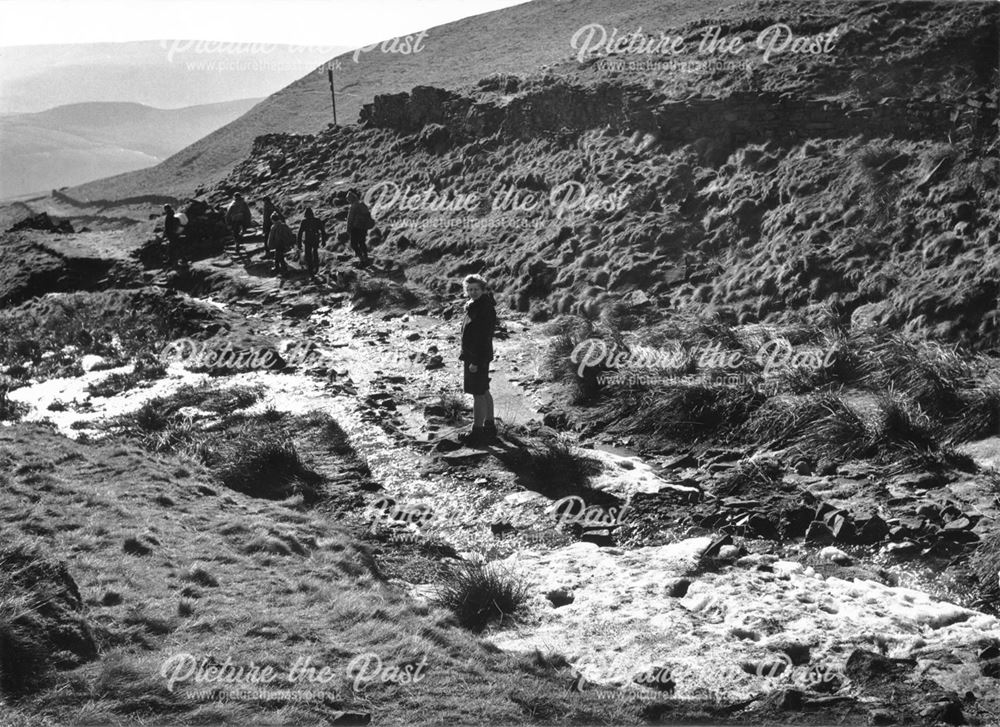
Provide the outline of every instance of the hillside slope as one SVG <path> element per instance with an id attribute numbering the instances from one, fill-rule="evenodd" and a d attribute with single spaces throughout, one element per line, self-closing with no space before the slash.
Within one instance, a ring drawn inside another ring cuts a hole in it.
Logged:
<path id="1" fill-rule="evenodd" d="M 0 183 L 0 198 L 47 190 L 152 166 L 185 146 L 237 118 L 257 103 L 258 99 L 244 99 L 236 101 L 199 105 L 173 109 L 159 109 L 135 103 L 85 103 L 64 105 L 38 113 L 0 116 L 0 168 L 4 169 Z"/>
<path id="2" fill-rule="evenodd" d="M 745 72 L 709 68 L 690 74 L 624 72 L 597 59 L 568 64 L 527 77 L 492 76 L 466 92 L 424 87 L 407 94 L 382 95 L 363 110 L 364 124 L 309 136 L 272 135 L 258 139 L 251 157 L 215 190 L 218 202 L 237 189 L 277 199 L 284 209 L 341 205 L 347 186 L 363 187 L 380 226 L 378 253 L 403 264 L 409 278 L 448 293 L 470 272 L 486 273 L 511 307 L 545 316 L 600 308 L 603 299 L 670 309 L 707 308 L 733 323 L 786 319 L 804 311 L 830 310 L 842 324 L 864 322 L 926 329 L 943 338 L 986 349 L 1000 345 L 1000 270 L 996 267 L 999 213 L 996 98 L 997 7 L 983 4 L 860 4 L 819 6 L 806 17 L 796 3 L 743 4 L 727 11 L 730 32 L 751 38 L 776 20 L 814 32 L 839 25 L 846 28 L 837 56 L 783 57 Z"/>
<path id="3" fill-rule="evenodd" d="M 359 54 L 355 63 L 353 51 L 334 58 L 339 123 L 354 124 L 363 104 L 370 103 L 376 94 L 396 93 L 427 84 L 449 88 L 467 86 L 494 72 L 523 74 L 570 57 L 574 53 L 569 40 L 581 26 L 596 22 L 628 32 L 640 27 L 648 29 L 679 25 L 733 4 L 732 0 L 657 2 L 650 0 L 623 2 L 619 0 L 578 0 L 570 4 L 556 0 L 540 0 L 429 29 L 420 52 L 408 55 L 380 52 L 379 48 Z M 250 152 L 254 137 L 268 133 L 316 133 L 332 121 L 330 94 L 326 71 L 318 68 L 262 102 L 247 114 L 174 155 L 152 169 L 88 183 L 69 190 L 70 195 L 81 200 L 121 198 L 142 193 L 187 194 L 200 185 L 218 180 Z"/>

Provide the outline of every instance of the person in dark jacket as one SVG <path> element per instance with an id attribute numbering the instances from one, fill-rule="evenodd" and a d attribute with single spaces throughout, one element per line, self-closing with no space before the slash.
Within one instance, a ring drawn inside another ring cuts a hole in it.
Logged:
<path id="1" fill-rule="evenodd" d="M 267 259 L 269 250 L 269 238 L 271 226 L 271 218 L 274 213 L 278 213 L 279 217 L 283 217 L 282 213 L 273 203 L 269 196 L 263 197 L 262 229 L 264 241 L 264 255 Z"/>
<path id="2" fill-rule="evenodd" d="M 497 431 L 494 416 L 494 403 L 489 388 L 489 370 L 493 355 L 493 339 L 496 322 L 495 299 L 488 290 L 485 279 L 477 275 L 468 275 L 463 282 L 464 291 L 469 300 L 466 305 L 462 328 L 460 359 L 463 363 L 464 392 L 473 395 L 473 426 L 470 434 L 463 439 L 464 444 L 474 446 L 487 443 L 496 437 Z"/>
<path id="3" fill-rule="evenodd" d="M 351 247 L 358 256 L 361 267 L 371 264 L 366 243 L 368 231 L 375 226 L 374 220 L 368 207 L 361 200 L 360 194 L 355 188 L 348 191 L 348 200 L 350 204 L 347 219 L 347 229 Z"/>
<path id="4" fill-rule="evenodd" d="M 319 270 L 319 259 L 318 250 L 320 245 L 326 243 L 327 235 L 325 228 L 321 220 L 315 217 L 312 208 L 307 208 L 304 213 L 304 218 L 300 224 L 297 236 L 297 246 L 296 257 L 299 250 L 305 242 L 305 265 L 310 274 L 316 276 Z"/>
<path id="5" fill-rule="evenodd" d="M 268 244 L 273 253 L 274 261 L 273 272 L 280 274 L 289 271 L 285 259 L 285 253 L 295 245 L 295 236 L 279 214 L 275 211 L 271 218 L 272 225 L 270 230 Z"/>
<path id="6" fill-rule="evenodd" d="M 180 254 L 180 237 L 181 223 L 172 206 L 168 204 L 163 205 L 164 215 L 164 236 L 167 241 L 167 259 L 170 266 L 175 265 L 178 261 Z"/>

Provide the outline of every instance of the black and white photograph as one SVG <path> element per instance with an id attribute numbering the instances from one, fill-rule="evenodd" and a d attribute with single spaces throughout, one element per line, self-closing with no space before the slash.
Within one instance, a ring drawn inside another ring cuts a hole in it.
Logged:
<path id="1" fill-rule="evenodd" d="M 1000 1 L 967 0 L 0 0 L 0 727 L 342 726 L 1000 726 Z"/>

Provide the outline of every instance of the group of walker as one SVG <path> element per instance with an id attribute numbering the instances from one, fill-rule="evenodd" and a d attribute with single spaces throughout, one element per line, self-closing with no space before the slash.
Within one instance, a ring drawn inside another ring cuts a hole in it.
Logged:
<path id="1" fill-rule="evenodd" d="M 293 233 L 280 210 L 268 195 L 262 199 L 262 232 L 264 244 L 263 250 L 265 258 L 273 261 L 272 271 L 279 275 L 289 272 L 285 255 L 294 249 L 293 260 L 297 261 L 304 251 L 304 267 L 312 277 L 319 273 L 319 248 L 326 245 L 328 236 L 324 223 L 310 207 L 305 209 L 297 233 Z M 372 215 L 357 189 L 350 189 L 347 195 L 349 206 L 346 223 L 347 238 L 362 268 L 371 264 L 367 246 L 367 234 L 375 225 Z M 243 245 L 252 221 L 251 209 L 241 193 L 237 192 L 225 209 L 224 216 L 225 223 L 233 239 L 236 254 L 243 254 Z M 171 265 L 184 258 L 180 251 L 182 242 L 181 236 L 187 223 L 183 214 L 177 215 L 171 205 L 164 205 L 164 236 L 167 241 L 168 258 Z"/>
<path id="2" fill-rule="evenodd" d="M 468 301 L 465 306 L 461 334 L 461 352 L 459 359 L 463 364 L 463 390 L 473 396 L 473 425 L 471 431 L 461 437 L 462 444 L 472 447 L 487 446 L 498 437 L 494 413 L 494 403 L 490 391 L 490 367 L 493 360 L 493 338 L 497 323 L 495 298 L 488 290 L 487 280 L 478 275 L 468 275 L 462 283 Z M 327 242 L 327 233 L 323 223 L 309 207 L 305 209 L 296 235 L 292 233 L 280 211 L 268 196 L 262 199 L 264 252 L 274 260 L 273 271 L 280 275 L 288 270 L 285 255 L 294 245 L 296 261 L 304 244 L 306 269 L 315 277 L 319 269 L 319 247 Z M 347 217 L 347 237 L 362 266 L 370 265 L 366 242 L 367 232 L 375 226 L 370 212 L 357 191 L 352 189 L 347 196 L 350 206 Z M 225 221 L 234 239 L 237 253 L 242 252 L 242 242 L 251 220 L 250 209 L 241 195 L 237 192 L 225 212 Z M 164 232 L 171 262 L 176 262 L 179 255 L 180 234 L 187 221 L 175 214 L 170 205 L 165 205 Z"/>

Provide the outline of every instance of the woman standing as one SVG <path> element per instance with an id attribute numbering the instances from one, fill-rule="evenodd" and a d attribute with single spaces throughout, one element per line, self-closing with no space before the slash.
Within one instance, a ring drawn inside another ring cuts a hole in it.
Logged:
<path id="1" fill-rule="evenodd" d="M 460 359 L 463 363 L 464 392 L 473 395 L 473 411 L 474 423 L 471 431 L 462 441 L 468 446 L 475 446 L 487 443 L 495 439 L 497 432 L 495 423 L 493 398 L 489 390 L 489 370 L 493 355 L 493 338 L 496 322 L 495 299 L 488 291 L 485 279 L 478 275 L 468 275 L 463 282 L 464 291 L 470 302 L 466 304 L 462 330 Z"/>

